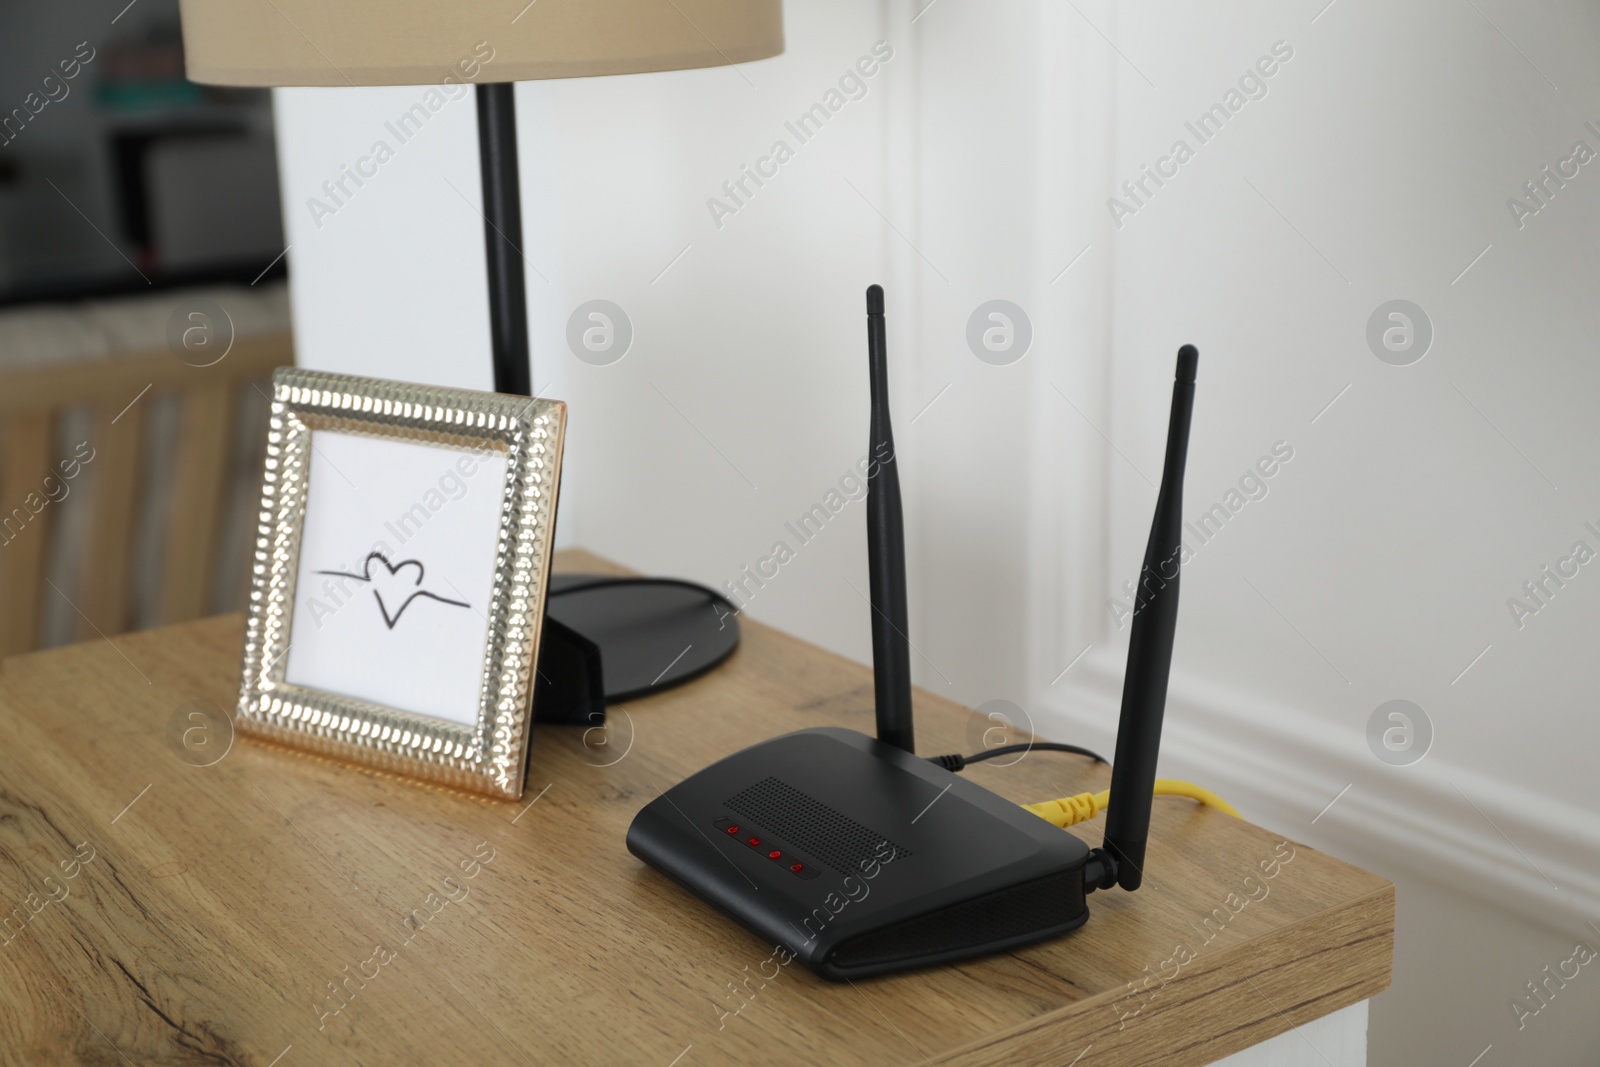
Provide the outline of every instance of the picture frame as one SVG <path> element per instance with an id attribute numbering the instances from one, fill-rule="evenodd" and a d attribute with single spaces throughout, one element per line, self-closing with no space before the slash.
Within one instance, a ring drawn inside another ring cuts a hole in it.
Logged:
<path id="1" fill-rule="evenodd" d="M 562 402 L 363 378 L 296 368 L 280 368 L 273 377 L 263 484 L 235 724 L 240 732 L 491 796 L 516 799 L 523 790 L 534 686 L 550 567 L 566 415 Z"/>

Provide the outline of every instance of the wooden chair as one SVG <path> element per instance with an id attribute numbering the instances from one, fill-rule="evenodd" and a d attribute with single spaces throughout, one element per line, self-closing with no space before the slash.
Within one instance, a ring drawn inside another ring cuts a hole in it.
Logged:
<path id="1" fill-rule="evenodd" d="M 58 455 L 57 428 L 66 411 L 87 406 L 92 412 L 90 479 L 74 479 L 70 492 L 88 491 L 89 520 L 75 569 L 75 633 L 80 639 L 114 635 L 132 627 L 134 531 L 141 507 L 149 506 L 141 489 L 148 414 L 155 396 L 178 395 L 177 440 L 165 510 L 159 601 L 160 622 L 177 622 L 205 615 L 211 602 L 221 523 L 242 392 L 255 382 L 265 399 L 271 370 L 294 361 L 290 336 L 283 333 L 239 338 L 224 359 L 211 367 L 193 368 L 166 351 L 0 372 L 0 657 L 38 648 L 44 596 L 54 596 L 46 581 L 56 503 L 45 503 L 35 514 L 28 503 L 48 500 L 47 479 L 62 479 L 61 463 L 74 457 Z"/>

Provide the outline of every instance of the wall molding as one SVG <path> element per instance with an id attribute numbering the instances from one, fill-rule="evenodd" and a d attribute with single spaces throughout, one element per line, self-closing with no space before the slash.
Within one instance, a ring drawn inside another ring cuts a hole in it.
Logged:
<path id="1" fill-rule="evenodd" d="M 1163 773 L 1194 779 L 1226 796 L 1252 821 L 1356 863 L 1424 878 L 1558 932 L 1600 919 L 1600 823 L 1585 809 L 1429 755 L 1410 767 L 1389 767 L 1374 759 L 1363 743 L 1305 710 L 1268 701 L 1207 679 L 1174 672 L 1169 691 L 1162 758 Z M 1035 705 L 1035 727 L 1042 736 L 1069 739 L 1111 751 L 1120 703 L 1125 646 L 1102 646 L 1088 655 Z"/>
<path id="2" fill-rule="evenodd" d="M 1113 557 L 1138 567 L 1127 551 L 1142 546 L 1153 492 L 1118 449 L 1158 457 L 1171 379 L 1164 374 L 1139 375 L 1118 357 L 1118 262 L 1127 252 L 1105 214 L 1080 210 L 1116 186 L 1122 68 L 1117 56 L 1086 35 L 1071 8 L 1037 8 L 1033 52 L 1018 56 L 1034 70 L 1034 137 L 1014 152 L 1033 170 L 1014 192 L 1029 212 L 1032 284 L 1012 293 L 1032 314 L 1039 349 L 1011 373 L 1027 375 L 1034 388 L 1015 414 L 1029 424 L 1024 511 L 1026 561 L 961 554 L 955 533 L 970 519 L 947 488 L 954 479 L 984 476 L 983 465 L 924 463 L 908 485 L 908 539 L 916 591 L 948 587 L 950 569 L 981 565 L 997 587 L 1010 578 L 1017 599 L 996 608 L 1024 647 L 1025 671 L 999 670 L 969 650 L 958 698 L 970 703 L 1009 691 L 1027 706 L 1039 735 L 1082 742 L 1109 752 L 1114 741 L 1126 645 L 1109 620 L 1104 600 L 1128 574 L 1111 572 Z M 1409 768 L 1384 765 L 1369 753 L 1361 727 L 1258 695 L 1213 674 L 1176 672 L 1170 688 L 1162 764 L 1165 771 L 1217 788 L 1255 822 L 1400 880 L 1421 878 L 1543 927 L 1566 931 L 1600 919 L 1600 819 L 1535 782 L 1520 784 L 1454 763 L 1437 750 Z M 964 25 L 950 16 L 910 23 L 915 6 L 896 1 L 883 7 L 885 25 L 913 45 L 893 102 L 895 148 L 911 161 L 898 169 L 888 154 L 888 200 L 901 208 L 910 241 L 925 243 L 931 167 L 923 124 L 960 48 L 948 46 Z M 899 238 L 885 238 L 891 277 L 915 304 L 902 342 L 907 352 L 940 351 L 940 303 L 949 291 Z M 975 610 L 927 592 L 913 595 L 913 633 L 956 640 L 941 612 Z M 918 360 L 915 396 L 931 396 L 949 381 L 942 363 Z M 918 662 L 919 682 L 946 694 L 951 681 Z M 1117 10 L 1111 7 L 1100 28 L 1115 37 Z M 1069 284 L 1056 279 L 1082 249 Z M 1057 675 L 1085 647 L 1090 650 L 1063 674 Z"/>
<path id="3" fill-rule="evenodd" d="M 1600 818 L 1552 794 L 1451 762 L 1435 751 L 1410 767 L 1385 766 L 1366 749 L 1364 731 L 1328 720 L 1310 709 L 1264 698 L 1212 675 L 1175 670 L 1170 684 L 1162 756 L 1163 773 L 1199 781 L 1227 797 L 1252 821 L 1390 877 L 1423 879 L 1545 928 L 1568 933 L 1600 918 Z M 1164 430 L 1168 378 L 1156 375 L 1145 398 L 1118 394 L 1133 384 L 1118 373 L 1115 305 L 1118 247 L 1109 226 L 1096 233 L 1095 268 L 1104 274 L 1095 305 L 1073 308 L 1080 344 L 1068 366 L 1078 417 L 1048 408 L 1031 412 L 1034 454 L 1066 457 L 1057 464 L 1042 464 L 1030 511 L 1029 677 L 1040 679 L 1026 695 L 1039 735 L 1082 743 L 1109 753 L 1114 746 L 1127 640 L 1115 632 L 1103 604 L 1123 576 L 1110 570 L 1118 507 L 1143 492 L 1109 442 L 1084 434 L 1073 418 L 1090 419 L 1098 436 L 1121 441 L 1119 419 L 1144 399 L 1160 415 L 1141 429 Z M 1097 68 L 1082 74 L 1086 103 L 1078 114 L 1075 173 L 1086 186 L 1111 188 L 1118 111 L 1115 72 Z M 1040 231 L 1041 245 L 1063 248 L 1071 243 L 1061 220 L 1050 217 Z M 1140 503 L 1133 527 L 1142 546 L 1149 505 Z M 1082 659 L 1058 676 L 1071 657 L 1087 647 Z"/>

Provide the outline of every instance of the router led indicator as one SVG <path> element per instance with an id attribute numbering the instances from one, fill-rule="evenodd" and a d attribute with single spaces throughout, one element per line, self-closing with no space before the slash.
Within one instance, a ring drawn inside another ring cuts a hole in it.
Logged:
<path id="1" fill-rule="evenodd" d="M 716 819 L 713 825 L 728 836 L 740 841 L 752 849 L 764 853 L 769 860 L 785 867 L 794 875 L 803 880 L 811 880 L 820 877 L 820 871 L 809 866 L 766 841 L 758 834 L 727 817 Z"/>

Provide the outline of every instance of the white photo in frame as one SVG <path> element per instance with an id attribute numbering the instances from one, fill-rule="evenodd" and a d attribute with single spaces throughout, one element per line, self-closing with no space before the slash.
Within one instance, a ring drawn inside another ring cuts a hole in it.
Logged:
<path id="1" fill-rule="evenodd" d="M 312 430 L 306 507 L 285 680 L 290 683 L 469 725 L 478 721 L 489 622 L 484 612 L 491 591 L 507 461 L 505 455 L 388 438 Z"/>
<path id="2" fill-rule="evenodd" d="M 275 374 L 261 515 L 237 722 L 242 731 L 499 796 L 520 796 L 532 709 L 533 680 L 548 577 L 566 407 L 558 402 L 284 369 Z"/>

